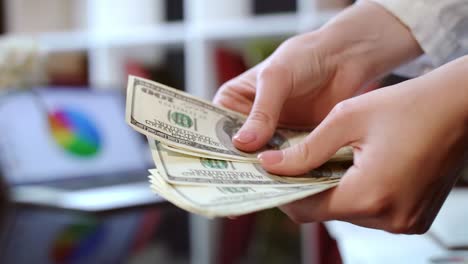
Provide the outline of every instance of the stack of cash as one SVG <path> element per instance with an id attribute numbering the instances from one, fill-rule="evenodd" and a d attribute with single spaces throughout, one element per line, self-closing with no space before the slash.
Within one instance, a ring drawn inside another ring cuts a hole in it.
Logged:
<path id="1" fill-rule="evenodd" d="M 309 132 L 278 129 L 272 138 L 264 148 L 255 153 L 246 153 L 235 148 L 232 143 L 232 138 L 247 118 L 243 115 L 212 104 L 208 102 L 164 85 L 141 78 L 130 76 L 127 89 L 126 119 L 130 126 L 147 137 L 156 167 L 150 171 L 151 189 L 172 203 L 190 212 L 210 217 L 236 216 L 282 205 L 316 194 L 336 186 L 340 178 L 352 164 L 352 148 L 346 147 L 341 149 L 324 165 L 306 174 L 295 177 L 286 177 L 270 174 L 261 167 L 256 157 L 262 151 L 269 149 L 282 149 L 299 143 Z"/>

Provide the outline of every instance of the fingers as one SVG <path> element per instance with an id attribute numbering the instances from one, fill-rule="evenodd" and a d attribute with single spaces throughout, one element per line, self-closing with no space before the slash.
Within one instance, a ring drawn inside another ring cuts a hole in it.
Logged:
<path id="1" fill-rule="evenodd" d="M 247 115 L 250 111 L 255 97 L 256 89 L 256 82 L 257 66 L 245 72 L 239 76 L 229 81 L 222 85 L 214 97 L 213 102 L 215 105 L 219 105 L 227 108 Z"/>
<path id="2" fill-rule="evenodd" d="M 288 71 L 285 67 L 276 65 L 269 65 L 262 68 L 257 76 L 257 89 L 255 99 L 247 120 L 237 134 L 233 137 L 233 142 L 236 147 L 244 151 L 254 151 L 264 146 L 270 139 L 274 132 L 284 103 L 292 87 L 292 78 Z"/>
<path id="3" fill-rule="evenodd" d="M 359 118 L 362 118 L 355 112 L 359 111 L 359 107 L 352 98 L 338 104 L 318 127 L 313 130 L 305 140 L 305 141 L 286 149 L 275 151 L 267 151 L 260 154 L 259 158 L 263 167 L 270 172 L 282 175 L 296 175 L 305 173 L 312 169 L 317 167 L 325 162 L 342 147 L 359 139 L 361 135 L 360 130 Z"/>
<path id="4" fill-rule="evenodd" d="M 354 166 L 353 165 L 344 176 L 337 187 L 327 191 L 280 207 L 280 209 L 290 217 L 294 221 L 299 223 L 312 222 L 316 222 L 332 220 L 339 220 L 370 228 L 376 228 L 396 232 L 396 227 L 400 233 L 402 230 L 399 222 L 393 219 L 391 213 L 392 205 L 389 201 L 387 194 L 378 190 L 366 190 L 362 188 L 362 178 L 368 176 L 371 171 L 364 171 Z"/>
<path id="5" fill-rule="evenodd" d="M 293 220 L 297 222 L 301 222 L 324 221 L 332 219 L 341 219 L 356 216 L 362 212 L 357 206 L 357 201 L 361 195 L 362 190 L 359 185 L 359 170 L 353 166 L 347 172 L 338 186 L 332 189 L 280 207 L 280 209 L 284 212 Z"/>
<path id="6" fill-rule="evenodd" d="M 431 221 L 427 223 L 419 221 L 415 221 L 415 219 L 434 219 L 435 215 L 424 218 L 418 217 L 420 213 L 418 210 L 414 211 L 409 211 L 405 209 L 395 207 L 395 198 L 398 193 L 393 191 L 386 185 L 382 184 L 379 180 L 380 175 L 377 167 L 368 166 L 366 164 L 362 168 L 354 166 L 349 169 L 340 182 L 338 186 L 332 189 L 280 207 L 280 209 L 294 221 L 298 223 L 316 222 L 332 220 L 339 220 L 365 227 L 384 230 L 393 233 L 418 234 L 425 233 L 430 226 Z M 365 188 L 369 181 L 372 181 L 370 185 L 374 188 Z M 365 153 L 367 159 L 373 155 Z"/>

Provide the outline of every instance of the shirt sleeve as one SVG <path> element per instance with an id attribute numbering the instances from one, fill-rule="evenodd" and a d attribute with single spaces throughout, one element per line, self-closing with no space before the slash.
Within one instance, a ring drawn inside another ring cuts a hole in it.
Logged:
<path id="1" fill-rule="evenodd" d="M 421 47 L 434 65 L 439 66 L 458 57 L 468 54 L 468 0 L 371 0 L 382 6 L 395 16 L 404 24 L 409 28 Z"/>

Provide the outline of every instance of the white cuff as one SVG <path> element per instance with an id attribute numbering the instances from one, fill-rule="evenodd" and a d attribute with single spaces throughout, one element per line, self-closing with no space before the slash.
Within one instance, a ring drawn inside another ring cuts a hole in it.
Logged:
<path id="1" fill-rule="evenodd" d="M 440 14 L 444 11 L 444 6 L 436 4 L 439 1 L 449 1 L 447 0 L 428 1 L 420 0 L 372 0 L 382 6 L 398 18 L 404 24 L 410 29 L 413 35 L 421 47 L 431 60 L 434 65 L 439 66 L 451 60 L 460 48 L 455 33 L 446 24 L 441 22 L 442 15 L 447 14 Z"/>

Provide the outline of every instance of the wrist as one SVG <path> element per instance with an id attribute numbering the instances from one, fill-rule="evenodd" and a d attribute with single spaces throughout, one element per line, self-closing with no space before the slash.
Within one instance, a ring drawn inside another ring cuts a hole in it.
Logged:
<path id="1" fill-rule="evenodd" d="M 459 134 L 457 131 L 462 133 L 468 136 L 468 74 L 468 56 L 465 56 L 444 65 L 418 78 L 413 79 L 409 81 L 412 85 L 410 90 L 416 92 L 421 101 L 425 103 L 428 113 L 431 113 L 433 119 L 438 119 L 445 123 L 451 124 L 451 130 L 453 134 Z"/>
<path id="2" fill-rule="evenodd" d="M 326 53 L 333 58 L 338 68 L 357 74 L 362 84 L 376 78 L 413 59 L 422 54 L 422 50 L 408 28 L 404 25 L 393 15 L 377 4 L 366 1 L 361 1 L 346 10 L 324 26 L 316 33 L 321 35 L 322 44 L 326 49 Z"/>
<path id="3" fill-rule="evenodd" d="M 458 109 L 460 116 L 458 121 L 463 124 L 467 130 L 467 137 L 468 135 L 468 69 L 468 55 L 466 55 L 449 63 L 444 66 L 445 71 L 441 77 L 445 82 L 440 85 L 440 90 L 448 90 L 449 96 L 446 96 L 451 98 L 447 100 L 447 105 L 455 104 L 455 108 Z M 449 100 L 453 100 L 450 102 Z"/>

